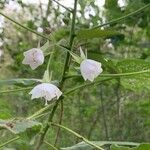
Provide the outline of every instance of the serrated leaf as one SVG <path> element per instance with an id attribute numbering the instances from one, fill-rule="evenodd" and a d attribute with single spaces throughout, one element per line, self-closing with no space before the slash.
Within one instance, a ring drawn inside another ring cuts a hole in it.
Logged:
<path id="1" fill-rule="evenodd" d="M 113 36 L 121 35 L 119 32 L 109 29 L 102 30 L 98 28 L 94 28 L 96 29 L 82 29 L 77 32 L 76 37 L 79 39 L 87 39 L 98 38 L 102 38 L 102 37 L 106 38 L 110 37 L 109 38 Z"/>
<path id="2" fill-rule="evenodd" d="M 11 120 L 0 120 L 0 127 L 4 129 L 6 129 L 10 131 L 15 134 L 18 134 L 24 132 L 28 129 L 35 127 L 41 127 L 41 123 L 38 122 L 33 120 L 21 119 L 15 119 Z"/>

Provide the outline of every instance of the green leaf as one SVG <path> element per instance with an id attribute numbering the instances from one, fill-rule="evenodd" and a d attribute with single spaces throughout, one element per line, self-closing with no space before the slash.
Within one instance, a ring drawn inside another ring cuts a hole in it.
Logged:
<path id="1" fill-rule="evenodd" d="M 48 49 L 50 45 L 49 41 L 47 41 L 40 49 L 44 52 Z"/>
<path id="2" fill-rule="evenodd" d="M 0 119 L 7 119 L 11 117 L 12 117 L 13 111 L 10 106 L 10 102 L 9 104 L 8 101 L 6 99 L 0 98 Z"/>
<path id="3" fill-rule="evenodd" d="M 38 82 L 42 82 L 41 81 L 40 79 L 29 79 L 22 78 L 18 79 L 12 79 L 4 80 L 0 80 L 0 85 L 5 85 L 3 84 L 8 85 L 15 85 L 23 87 L 30 86 Z"/>
<path id="4" fill-rule="evenodd" d="M 150 150 L 150 143 L 144 143 L 140 145 L 139 146 L 137 149 L 138 150 Z"/>
<path id="5" fill-rule="evenodd" d="M 123 60 L 117 63 L 117 68 L 119 72 L 120 73 L 135 72 L 141 71 L 144 70 L 149 70 L 150 68 L 150 62 L 140 59 L 126 59 L 124 60 Z M 150 76 L 150 74 L 144 74 L 149 76 Z M 142 74 L 141 74 L 142 76 L 144 75 Z"/>
<path id="6" fill-rule="evenodd" d="M 121 35 L 119 32 L 109 29 L 102 30 L 98 28 L 94 28 L 96 29 L 82 29 L 77 32 L 76 37 L 79 39 L 89 39 L 96 38 L 100 38 L 104 37 L 105 38 L 109 38 L 113 36 Z"/>
<path id="7" fill-rule="evenodd" d="M 138 146 L 139 144 L 140 143 L 128 142 L 122 142 L 108 141 L 90 141 L 93 143 L 99 146 L 108 145 L 112 144 L 125 145 Z M 63 150 L 94 150 L 94 148 L 90 145 L 84 142 L 81 142 L 73 146 L 65 148 L 60 148 Z"/>
<path id="8" fill-rule="evenodd" d="M 45 70 L 43 78 L 43 82 L 50 82 L 50 79 L 49 70 Z"/>
<path id="9" fill-rule="evenodd" d="M 139 90 L 148 89 L 149 91 L 150 87 L 150 72 L 148 73 L 146 73 L 135 75 L 122 78 L 121 79 L 121 83 L 124 88 L 127 89 L 137 91 L 135 90 Z M 145 70 L 149 70 L 150 68 L 150 62 L 144 60 L 138 59 L 127 59 L 122 61 L 121 61 L 117 63 L 116 67 L 119 73 L 125 73 L 136 72 Z"/>
<path id="10" fill-rule="evenodd" d="M 113 150 L 137 150 L 137 148 L 135 147 L 131 148 L 123 146 L 111 145 L 110 149 Z"/>
<path id="11" fill-rule="evenodd" d="M 41 123 L 38 122 L 33 120 L 21 119 L 16 119 L 12 120 L 0 120 L 0 125 L 1 129 L 6 129 L 10 131 L 15 134 L 18 134 L 24 132 L 28 129 L 36 127 L 41 128 Z"/>
<path id="12" fill-rule="evenodd" d="M 83 59 L 74 53 L 70 51 L 69 52 L 72 57 L 73 57 L 74 61 L 78 63 L 79 65 L 81 63 Z"/>
<path id="13" fill-rule="evenodd" d="M 133 148 L 123 146 L 113 145 L 111 146 L 111 150 L 150 150 L 150 144 L 148 143 L 144 143 L 146 144 L 141 144 L 137 147 L 131 147 Z"/>

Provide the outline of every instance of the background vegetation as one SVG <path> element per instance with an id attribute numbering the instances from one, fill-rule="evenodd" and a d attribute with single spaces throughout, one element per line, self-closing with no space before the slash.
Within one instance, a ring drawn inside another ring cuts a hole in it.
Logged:
<path id="1" fill-rule="evenodd" d="M 91 141 L 124 141 L 140 143 L 148 143 L 150 138 L 150 99 L 149 95 L 150 85 L 150 76 L 149 72 L 143 72 L 150 69 L 150 46 L 149 42 L 150 32 L 150 24 L 149 20 L 150 8 L 149 0 L 125 0 L 123 5 L 119 5 L 117 0 L 106 0 L 103 6 L 99 6 L 100 1 L 84 0 L 85 1 L 78 0 L 77 14 L 75 26 L 75 34 L 78 36 L 74 38 L 73 52 L 79 55 L 79 47 L 82 46 L 83 50 L 87 50 L 88 58 L 96 60 L 102 63 L 103 72 L 94 83 L 84 82 L 78 70 L 78 65 L 72 60 L 68 76 L 76 75 L 75 77 L 66 79 L 63 92 L 66 92 L 78 86 L 86 84 L 89 85 L 74 91 L 63 99 L 63 110 L 61 105 L 59 105 L 54 117 L 53 122 L 59 123 L 63 113 L 62 125 L 70 128 Z M 30 78 L 42 79 L 44 71 L 46 70 L 49 55 L 46 56 L 45 63 L 33 72 L 29 67 L 22 64 L 23 56 L 23 52 L 37 46 L 39 42 L 42 47 L 45 44 L 44 50 L 48 53 L 54 49 L 50 66 L 52 73 L 52 79 L 58 84 L 61 79 L 66 53 L 65 49 L 55 45 L 58 44 L 68 46 L 72 14 L 69 7 L 65 8 L 53 0 L 46 3 L 40 1 L 34 4 L 30 3 L 26 3 L 20 0 L 0 0 L 0 12 L 22 25 L 35 31 L 49 38 L 50 41 L 27 30 L 19 26 L 7 19 L 0 16 L 3 23 L 0 27 L 0 120 L 15 118 L 26 118 L 32 115 L 37 111 L 44 107 L 44 102 L 41 100 L 31 100 L 29 93 L 29 88 L 37 84 L 29 80 L 23 80 L 23 78 L 29 79 Z M 58 127 L 52 126 L 46 135 L 46 141 L 58 147 L 68 147 L 81 142 L 81 139 L 69 133 L 62 128 L 58 137 L 57 136 Z M 34 145 L 37 141 L 37 134 L 38 126 L 33 129 L 29 129 L 25 132 L 20 133 L 21 138 L 1 147 L 6 150 L 30 150 L 34 149 Z M 17 136 L 7 130 L 0 130 L 0 145 Z M 46 123 L 50 111 L 45 111 L 43 116 L 36 118 L 40 122 L 44 122 L 43 127 Z M 73 150 L 84 149 L 94 149 L 84 144 L 72 148 Z M 41 149 L 51 149 L 48 144 L 43 144 Z M 119 147 L 111 146 L 113 150 L 119 149 Z M 108 150 L 110 146 L 103 146 Z M 148 146 L 142 150 L 150 149 Z M 49 109 L 53 108 L 54 102 Z M 0 121 L 0 126 L 2 126 L 2 121 Z M 22 89 L 17 92 L 16 89 Z M 69 2 L 73 4 L 73 0 Z M 12 80 L 17 78 L 21 79 Z M 14 3 L 12 6 L 10 3 Z"/>

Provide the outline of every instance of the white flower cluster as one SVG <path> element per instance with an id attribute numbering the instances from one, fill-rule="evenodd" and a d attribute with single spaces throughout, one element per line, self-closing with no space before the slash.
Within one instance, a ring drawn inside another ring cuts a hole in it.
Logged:
<path id="1" fill-rule="evenodd" d="M 80 47 L 80 51 L 82 60 L 80 64 L 80 68 L 81 74 L 86 82 L 86 80 L 88 80 L 92 82 L 93 82 L 96 77 L 103 71 L 101 67 L 101 63 L 94 60 L 88 59 L 86 57 L 83 52 L 81 48 Z M 58 87 L 50 83 L 41 83 L 33 88 L 29 94 L 32 94 L 31 99 L 40 98 L 44 98 L 46 102 L 46 106 L 47 104 L 47 102 L 50 101 L 55 98 L 58 99 L 62 94 L 62 93 Z M 25 57 L 22 63 L 30 66 L 32 70 L 36 69 L 36 68 L 44 63 L 44 55 L 42 50 L 38 48 L 33 48 L 29 50 L 23 53 L 23 54 Z"/>

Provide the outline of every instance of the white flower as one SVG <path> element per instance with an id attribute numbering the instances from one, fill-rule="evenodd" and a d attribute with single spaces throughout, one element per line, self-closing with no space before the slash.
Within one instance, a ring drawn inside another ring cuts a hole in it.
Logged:
<path id="1" fill-rule="evenodd" d="M 90 59 L 85 59 L 81 62 L 80 67 L 81 74 L 86 82 L 86 80 L 90 80 L 91 82 L 94 81 L 95 78 L 103 71 L 101 67 L 101 63 Z"/>
<path id="2" fill-rule="evenodd" d="M 42 97 L 40 98 L 45 98 L 46 102 L 46 106 L 47 105 L 47 101 L 49 101 L 55 98 L 58 99 L 59 99 L 59 98 L 62 94 L 62 93 L 55 85 L 48 83 L 42 83 L 36 86 L 31 90 L 29 94 L 32 94 L 31 99 L 39 98 Z"/>
<path id="3" fill-rule="evenodd" d="M 36 68 L 44 63 L 44 55 L 42 50 L 37 48 L 33 48 L 23 53 L 25 57 L 23 61 L 22 62 L 23 64 L 27 64 L 30 65 L 30 66 L 33 70 L 36 69 Z"/>

